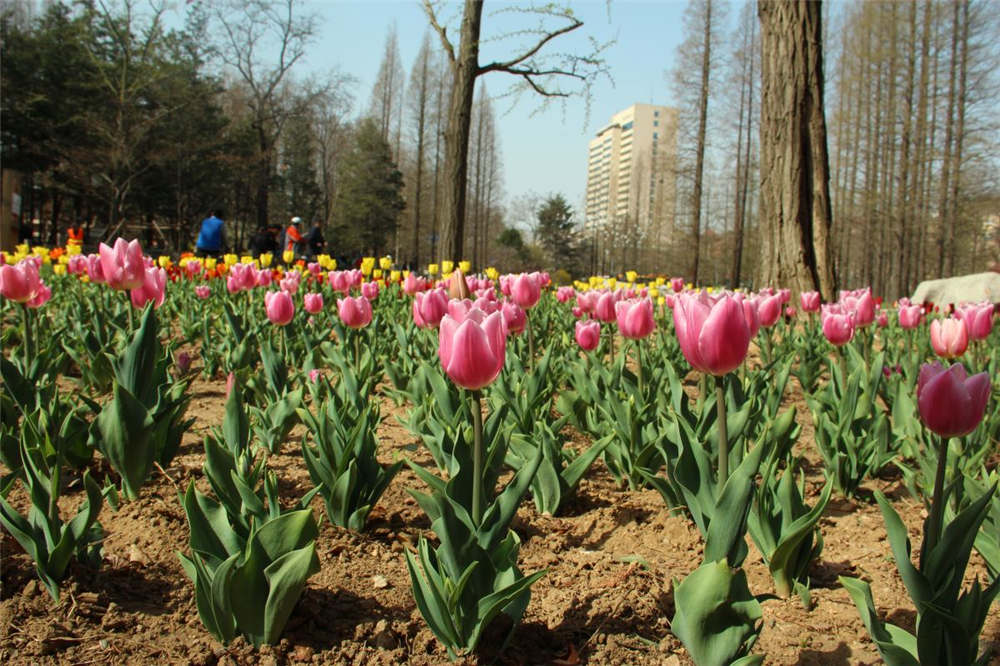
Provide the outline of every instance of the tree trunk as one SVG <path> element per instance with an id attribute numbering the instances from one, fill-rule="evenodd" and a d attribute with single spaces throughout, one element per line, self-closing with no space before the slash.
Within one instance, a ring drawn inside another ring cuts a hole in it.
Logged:
<path id="1" fill-rule="evenodd" d="M 461 37 L 457 57 L 451 61 L 453 87 L 450 96 L 445 134 L 445 161 L 444 168 L 445 188 L 442 203 L 442 223 L 439 256 L 441 260 L 460 260 L 463 248 L 468 160 L 467 148 L 469 139 L 476 78 L 479 72 L 478 60 L 480 27 L 483 8 L 483 0 L 466 1 L 461 27 Z"/>
<path id="2" fill-rule="evenodd" d="M 762 283 L 786 286 L 798 291 L 817 290 L 827 299 L 833 296 L 834 282 L 829 246 L 830 228 L 829 171 L 823 101 L 823 80 L 821 3 L 802 0 L 759 1 L 757 7 L 761 25 L 762 51 L 761 154 L 761 219 L 767 227 L 763 234 Z"/>
<path id="3" fill-rule="evenodd" d="M 961 19 L 961 39 L 960 43 L 958 92 L 956 101 L 957 115 L 954 140 L 950 213 L 950 222 L 947 226 L 947 232 L 945 252 L 945 273 L 950 276 L 955 274 L 956 252 L 955 234 L 959 219 L 959 202 L 963 148 L 965 129 L 965 115 L 967 99 L 967 77 L 969 22 L 969 0 L 958 0 L 962 10 Z M 956 11 L 956 21 L 958 16 Z"/>
<path id="4" fill-rule="evenodd" d="M 950 59 L 950 66 L 944 151 L 942 159 L 942 167 L 938 214 L 938 228 L 937 245 L 938 249 L 937 268 L 937 277 L 941 278 L 946 277 L 945 269 L 946 241 L 948 233 L 947 228 L 952 223 L 951 212 L 951 207 L 955 204 L 949 200 L 951 171 L 953 160 L 953 142 L 955 98 L 956 94 L 956 70 L 958 55 L 959 10 L 959 0 L 953 0 L 954 13 L 953 17 Z"/>
<path id="5" fill-rule="evenodd" d="M 706 133 L 711 54 L 712 0 L 706 0 L 704 32 L 702 51 L 701 85 L 698 110 L 699 119 L 696 149 L 696 163 L 692 196 L 693 267 L 692 272 L 692 280 L 694 284 L 698 283 L 699 276 L 701 199 L 702 194 Z"/>

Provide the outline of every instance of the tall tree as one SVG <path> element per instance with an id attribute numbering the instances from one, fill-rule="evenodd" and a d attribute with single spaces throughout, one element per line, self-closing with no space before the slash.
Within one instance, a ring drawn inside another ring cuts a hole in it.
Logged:
<path id="1" fill-rule="evenodd" d="M 381 64 L 373 86 L 369 106 L 369 114 L 376 122 L 383 136 L 392 147 L 394 160 L 399 161 L 400 148 L 398 131 L 402 117 L 402 107 L 404 99 L 404 75 L 402 61 L 400 56 L 396 26 L 394 22 L 388 30 Z"/>
<path id="2" fill-rule="evenodd" d="M 445 162 L 443 172 L 446 185 L 442 205 L 441 245 L 438 252 L 443 259 L 461 257 L 465 230 L 466 185 L 468 170 L 468 148 L 476 78 L 491 72 L 505 72 L 518 77 L 521 86 L 547 98 L 571 96 L 572 91 L 563 87 L 568 81 L 577 82 L 586 93 L 596 76 L 605 71 L 603 60 L 599 59 L 600 46 L 588 55 L 564 54 L 544 55 L 543 51 L 552 40 L 576 30 L 583 25 L 570 8 L 551 5 L 527 8 L 522 11 L 536 15 L 542 21 L 556 21 L 556 27 L 528 31 L 532 41 L 511 58 L 483 64 L 479 63 L 479 48 L 482 41 L 481 28 L 484 0 L 465 0 L 462 15 L 457 49 L 448 36 L 447 29 L 439 20 L 440 1 L 423 0 L 425 12 L 431 25 L 437 33 L 447 56 L 452 82 L 445 139 Z"/>
<path id="3" fill-rule="evenodd" d="M 361 121 L 356 131 L 354 144 L 349 155 L 342 161 L 340 180 L 336 203 L 337 216 L 336 225 L 337 237 L 344 240 L 342 249 L 378 256 L 384 254 L 396 229 L 399 216 L 406 206 L 402 197 L 403 177 L 392 159 L 390 146 L 373 120 L 369 118 Z"/>
<path id="4" fill-rule="evenodd" d="M 824 111 L 824 92 L 822 41 L 822 4 L 805 0 L 786 0 L 779 2 L 759 0 L 757 6 L 761 27 L 762 59 L 761 142 L 761 219 L 764 224 L 762 282 L 766 284 L 782 284 L 801 291 L 816 289 L 827 298 L 832 297 L 835 285 L 830 250 L 831 211 L 829 193 L 829 172 Z"/>
<path id="5" fill-rule="evenodd" d="M 692 279 L 697 284 L 699 276 L 700 241 L 701 235 L 702 183 L 704 169 L 706 133 L 711 67 L 712 17 L 712 0 L 704 0 L 704 6 L 702 32 L 700 78 L 700 90 L 698 104 L 698 126 L 696 142 L 696 159 L 691 208 L 693 241 L 694 239 Z"/>
<path id="6" fill-rule="evenodd" d="M 293 112 L 282 89 L 293 66 L 303 58 L 316 30 L 316 18 L 310 14 L 299 15 L 297 0 L 226 0 L 215 5 L 213 17 L 218 27 L 220 42 L 215 50 L 219 58 L 237 73 L 247 88 L 251 125 L 257 140 L 255 202 L 258 227 L 266 225 L 269 209 L 269 194 L 274 172 L 274 151 L 285 123 Z"/>
<path id="7" fill-rule="evenodd" d="M 412 69 L 410 78 L 408 106 L 409 129 L 414 145 L 414 174 L 411 183 L 414 199 L 412 209 L 413 223 L 413 232 L 410 256 L 414 267 L 420 266 L 421 217 L 423 213 L 425 186 L 425 168 L 428 146 L 428 135 L 431 128 L 431 122 L 433 86 L 432 53 L 429 33 L 425 33 L 423 40 Z"/>
<path id="8" fill-rule="evenodd" d="M 572 274 L 579 274 L 581 268 L 580 235 L 578 226 L 573 218 L 574 212 L 562 194 L 554 194 L 547 197 L 537 211 L 537 223 L 535 234 L 538 241 L 545 250 L 550 268 L 566 270 Z"/>

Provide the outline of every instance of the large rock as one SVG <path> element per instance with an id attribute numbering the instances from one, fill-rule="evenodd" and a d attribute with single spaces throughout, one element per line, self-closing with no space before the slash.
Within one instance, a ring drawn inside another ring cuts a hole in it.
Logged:
<path id="1" fill-rule="evenodd" d="M 987 272 L 942 279 L 924 281 L 918 284 L 910 300 L 915 303 L 922 303 L 929 302 L 942 307 L 965 302 L 979 302 L 988 301 L 995 304 L 1000 303 L 1000 273 Z"/>

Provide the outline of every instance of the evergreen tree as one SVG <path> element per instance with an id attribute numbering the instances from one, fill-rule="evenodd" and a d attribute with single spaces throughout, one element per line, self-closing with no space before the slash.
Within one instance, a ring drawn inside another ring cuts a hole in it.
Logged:
<path id="1" fill-rule="evenodd" d="M 580 273 L 580 252 L 579 231 L 573 217 L 573 211 L 561 193 L 548 197 L 538 210 L 537 215 L 538 225 L 536 229 L 536 237 L 548 256 L 552 268 L 565 270 L 572 274 Z"/>
<path id="2" fill-rule="evenodd" d="M 359 124 L 350 154 L 342 162 L 336 209 L 336 236 L 344 246 L 337 248 L 338 252 L 363 252 L 372 256 L 379 256 L 385 253 L 405 203 L 402 197 L 403 176 L 392 159 L 390 146 L 373 120 L 365 119 Z"/>

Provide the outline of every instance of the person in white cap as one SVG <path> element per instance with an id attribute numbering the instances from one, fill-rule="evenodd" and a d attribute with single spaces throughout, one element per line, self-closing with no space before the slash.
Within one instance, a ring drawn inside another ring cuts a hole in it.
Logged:
<path id="1" fill-rule="evenodd" d="M 299 230 L 299 225 L 301 222 L 301 218 L 297 216 L 291 218 L 290 223 L 285 232 L 285 241 L 283 251 L 289 251 L 296 252 L 298 244 L 303 240 L 303 238 Z"/>

